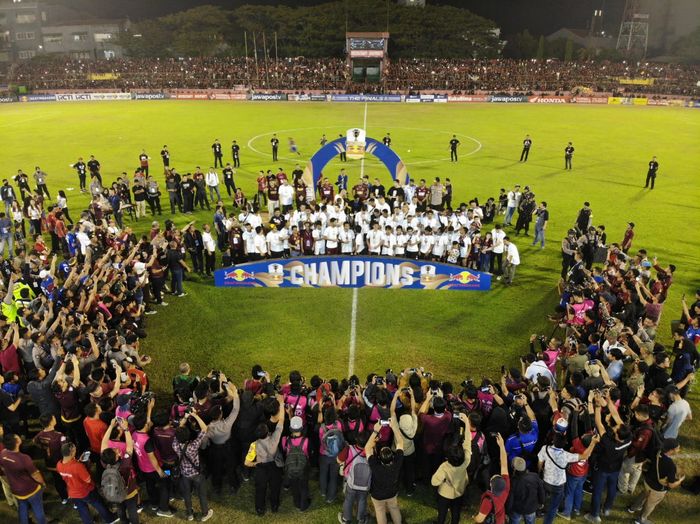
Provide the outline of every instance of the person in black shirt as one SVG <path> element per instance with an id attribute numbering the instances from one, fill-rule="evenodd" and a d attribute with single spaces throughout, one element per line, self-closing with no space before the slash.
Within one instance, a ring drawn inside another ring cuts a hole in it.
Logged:
<path id="1" fill-rule="evenodd" d="M 601 510 L 603 490 L 607 492 L 605 503 L 602 512 L 604 516 L 608 516 L 613 506 L 617 493 L 617 484 L 622 464 L 631 443 L 631 431 L 628 425 L 624 424 L 606 389 L 605 396 L 600 393 L 589 394 L 589 411 L 591 403 L 595 403 L 595 426 L 601 438 L 598 446 L 593 477 L 593 490 L 590 511 L 584 518 L 590 522 L 599 523 Z M 602 406 L 606 406 L 615 424 L 612 428 L 606 428 L 602 421 Z"/>
<path id="2" fill-rule="evenodd" d="M 382 140 L 383 144 L 388 147 L 391 147 L 391 143 L 392 141 L 390 135 L 391 134 L 387 132 L 385 137 Z"/>
<path id="3" fill-rule="evenodd" d="M 233 140 L 231 148 L 232 150 L 233 166 L 236 167 L 240 167 L 240 146 L 238 145 L 236 140 Z"/>
<path id="4" fill-rule="evenodd" d="M 365 452 L 371 471 L 370 496 L 379 522 L 386 521 L 386 511 L 390 512 L 393 523 L 401 522 L 401 515 L 397 498 L 399 487 L 399 479 L 404 458 L 403 448 L 404 444 L 404 439 L 398 425 L 395 412 L 391 412 L 390 424 L 395 440 L 395 451 L 388 447 L 382 447 L 377 456 L 375 449 L 382 426 L 381 421 L 377 421 L 365 447 Z M 379 521 L 379 515 L 385 518 Z"/>
<path id="5" fill-rule="evenodd" d="M 526 162 L 528 158 L 529 154 L 529 152 L 532 142 L 529 135 L 526 135 L 525 139 L 523 141 L 523 148 L 521 153 L 520 162 Z"/>
<path id="6" fill-rule="evenodd" d="M 457 162 L 458 158 L 457 149 L 460 144 L 460 142 L 454 134 L 449 144 L 450 146 L 451 158 L 451 162 Z"/>
<path id="7" fill-rule="evenodd" d="M 191 222 L 186 228 L 183 239 L 185 246 L 191 257 L 193 266 L 193 270 L 201 275 L 204 270 L 204 263 L 203 258 L 204 248 L 202 235 L 200 231 L 196 229 Z"/>
<path id="8" fill-rule="evenodd" d="M 576 223 L 576 227 L 580 234 L 587 234 L 591 221 L 592 215 L 592 211 L 590 207 L 590 203 L 586 201 L 583 208 L 579 212 L 577 216 Z"/>
<path id="9" fill-rule="evenodd" d="M 17 184 L 20 191 L 22 201 L 26 200 L 26 196 L 31 196 L 32 192 L 29 183 L 28 175 L 20 169 L 14 179 Z"/>
<path id="10" fill-rule="evenodd" d="M 170 154 L 167 145 L 164 145 L 162 150 L 161 150 L 160 154 L 162 158 L 164 169 L 165 169 L 169 168 L 170 162 Z"/>
<path id="11" fill-rule="evenodd" d="M 279 139 L 278 139 L 276 134 L 273 134 L 273 136 L 270 141 L 272 150 L 272 159 L 273 161 L 277 161 L 279 143 Z"/>
<path id="12" fill-rule="evenodd" d="M 189 267 L 184 260 L 184 256 L 181 250 L 177 248 L 177 244 L 175 241 L 171 241 L 166 256 L 167 263 L 171 274 L 171 290 L 173 294 L 179 297 L 183 297 L 187 295 L 183 290 L 182 285 L 185 270 L 190 271 Z"/>
<path id="13" fill-rule="evenodd" d="M 100 172 L 100 162 L 96 159 L 95 159 L 94 155 L 91 155 L 89 160 L 87 164 L 88 169 L 90 172 L 91 179 L 96 177 L 101 187 L 102 185 L 102 178 Z"/>
<path id="14" fill-rule="evenodd" d="M 342 162 L 347 162 L 347 160 L 346 151 L 344 147 L 340 152 L 339 156 L 339 160 Z M 340 134 L 339 134 L 339 138 L 342 139 L 344 135 Z"/>
<path id="15" fill-rule="evenodd" d="M 509 496 L 507 500 L 506 511 L 512 521 L 517 520 L 513 517 L 518 515 L 518 521 L 523 517 L 532 516 L 533 520 L 538 508 L 544 506 L 545 500 L 545 494 L 544 483 L 537 474 L 527 470 L 527 465 L 525 459 L 521 457 L 515 457 L 512 462 L 514 472 Z"/>
<path id="16" fill-rule="evenodd" d="M 235 172 L 230 163 L 227 163 L 225 168 L 223 169 L 222 173 L 227 193 L 230 196 L 236 193 L 236 188 L 234 180 L 234 176 Z"/>
<path id="17" fill-rule="evenodd" d="M 654 156 L 648 165 L 648 172 L 646 178 L 645 188 L 648 188 L 651 182 L 651 188 L 649 189 L 654 189 L 656 175 L 659 167 L 659 162 L 655 159 L 658 157 Z"/>
<path id="18" fill-rule="evenodd" d="M 186 173 L 180 185 L 182 193 L 183 201 L 183 207 L 184 213 L 190 214 L 193 212 L 194 200 L 194 196 L 195 188 L 194 183 L 191 178 L 191 173 Z"/>
<path id="19" fill-rule="evenodd" d="M 668 386 L 673 384 L 673 382 L 667 371 L 670 366 L 670 357 L 664 352 L 659 352 L 654 355 L 654 363 L 650 366 L 648 371 L 645 376 L 645 393 L 648 395 L 657 388 L 665 388 Z"/>
<path id="20" fill-rule="evenodd" d="M 574 146 L 573 148 L 572 142 L 569 142 L 567 146 L 565 148 L 565 169 L 571 170 L 572 168 L 572 159 L 574 151 Z"/>
<path id="21" fill-rule="evenodd" d="M 82 157 L 79 157 L 78 161 L 70 166 L 75 169 L 79 177 L 80 191 L 82 192 L 86 192 L 86 182 L 87 166 L 84 161 Z"/>
<path id="22" fill-rule="evenodd" d="M 680 451 L 680 446 L 676 439 L 664 439 L 660 451 L 651 461 L 645 475 L 645 490 L 637 499 L 628 510 L 633 513 L 641 512 L 640 516 L 634 520 L 635 524 L 650 524 L 649 517 L 656 507 L 665 497 L 668 491 L 678 487 L 685 480 L 685 475 L 677 476 L 677 468 L 671 457 Z"/>
<path id="23" fill-rule="evenodd" d="M 214 168 L 219 167 L 223 167 L 222 158 L 223 157 L 221 144 L 217 138 L 211 146 L 214 156 Z"/>

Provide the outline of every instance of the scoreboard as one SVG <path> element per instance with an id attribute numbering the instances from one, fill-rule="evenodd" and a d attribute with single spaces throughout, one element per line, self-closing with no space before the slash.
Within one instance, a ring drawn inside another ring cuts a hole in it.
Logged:
<path id="1" fill-rule="evenodd" d="M 381 81 L 382 72 L 387 64 L 389 33 L 383 32 L 374 32 L 354 33 L 348 32 L 346 35 L 346 46 L 348 62 L 352 69 L 352 77 L 355 82 L 377 82 Z"/>

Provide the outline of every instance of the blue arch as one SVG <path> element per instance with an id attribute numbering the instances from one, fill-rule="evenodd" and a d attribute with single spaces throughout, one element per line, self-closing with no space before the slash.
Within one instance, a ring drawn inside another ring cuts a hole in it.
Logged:
<path id="1" fill-rule="evenodd" d="M 346 151 L 346 138 L 342 137 L 328 143 L 315 153 L 309 161 L 304 171 L 303 180 L 308 185 L 312 185 L 315 189 L 322 175 L 322 171 L 331 160 L 342 152 Z M 366 140 L 365 150 L 367 154 L 371 154 L 381 161 L 385 166 L 394 180 L 398 180 L 405 184 L 409 182 L 409 176 L 406 165 L 394 151 L 378 140 L 368 137 Z"/>

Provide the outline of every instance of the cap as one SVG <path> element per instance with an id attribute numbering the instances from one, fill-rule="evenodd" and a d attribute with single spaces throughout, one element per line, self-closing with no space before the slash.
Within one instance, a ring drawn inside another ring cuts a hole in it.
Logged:
<path id="1" fill-rule="evenodd" d="M 568 428 L 568 421 L 564 418 L 559 417 L 554 423 L 554 430 L 559 433 L 563 434 L 567 432 Z"/>
<path id="2" fill-rule="evenodd" d="M 494 496 L 498 497 L 505 491 L 506 487 L 506 482 L 503 477 L 499 475 L 492 479 L 490 483 L 491 485 L 491 490 Z"/>
<path id="3" fill-rule="evenodd" d="M 518 472 L 522 472 L 526 471 L 526 464 L 525 460 L 521 457 L 515 457 L 512 462 L 512 464 L 514 471 Z"/>
<path id="4" fill-rule="evenodd" d="M 397 377 L 395 374 L 391 373 L 387 373 L 385 378 L 387 383 L 396 384 L 397 382 Z"/>
<path id="5" fill-rule="evenodd" d="M 635 226 L 634 222 L 629 222 L 628 225 L 633 228 L 635 227 Z"/>
<path id="6" fill-rule="evenodd" d="M 300 416 L 294 416 L 290 421 L 290 430 L 293 431 L 299 431 L 303 429 L 303 422 Z"/>
<path id="7" fill-rule="evenodd" d="M 677 440 L 678 439 L 672 438 L 667 438 L 663 440 L 662 447 L 663 452 L 667 452 L 678 448 L 680 445 Z"/>

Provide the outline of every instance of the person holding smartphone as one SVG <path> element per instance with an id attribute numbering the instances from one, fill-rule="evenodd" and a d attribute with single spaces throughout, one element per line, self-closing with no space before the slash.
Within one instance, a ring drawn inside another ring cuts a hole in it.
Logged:
<path id="1" fill-rule="evenodd" d="M 93 524 L 93 520 L 87 505 L 93 506 L 105 523 L 114 523 L 119 521 L 118 517 L 106 509 L 96 489 L 89 471 L 85 465 L 89 460 L 89 452 L 85 452 L 80 458 L 80 461 L 76 460 L 76 446 L 71 442 L 65 442 L 61 448 L 62 460 L 55 467 L 66 483 L 69 499 L 77 509 L 83 524 Z"/>

